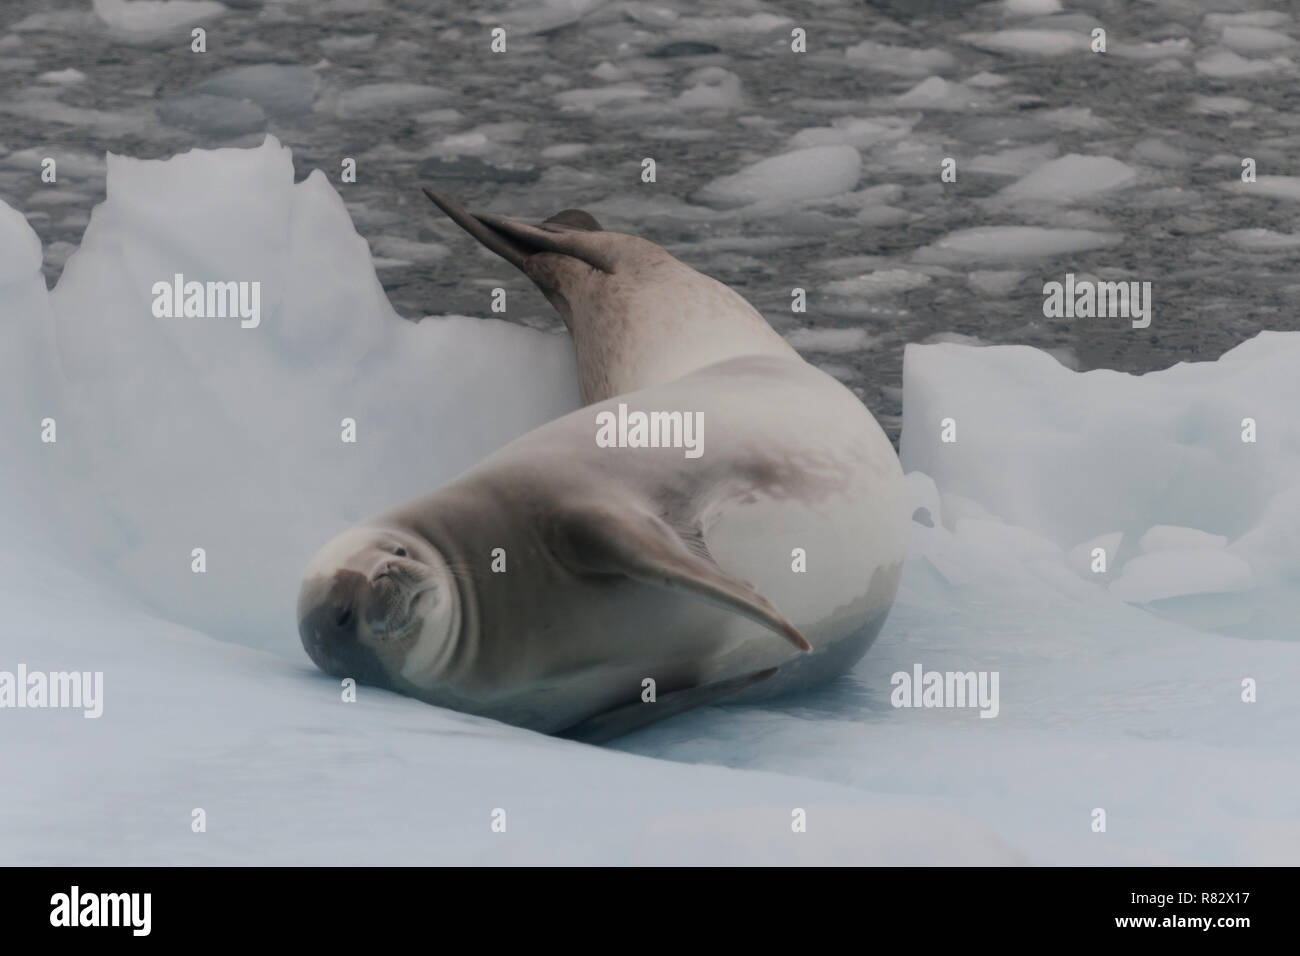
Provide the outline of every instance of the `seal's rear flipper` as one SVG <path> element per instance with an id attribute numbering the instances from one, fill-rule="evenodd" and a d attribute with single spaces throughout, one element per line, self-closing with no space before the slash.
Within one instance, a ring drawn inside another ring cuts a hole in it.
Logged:
<path id="1" fill-rule="evenodd" d="M 614 272 L 615 264 L 607 243 L 599 238 L 600 226 L 593 216 L 581 210 L 568 209 L 557 213 L 539 226 L 533 226 L 504 217 L 471 213 L 452 201 L 425 188 L 422 192 L 441 210 L 458 225 L 486 247 L 532 277 L 526 265 L 530 257 L 544 252 L 571 257 L 603 272 Z"/>
<path id="2" fill-rule="evenodd" d="M 553 551 L 562 563 L 577 573 L 620 575 L 667 589 L 686 591 L 710 603 L 738 613 L 774 631 L 805 652 L 813 649 L 800 632 L 765 598 L 748 583 L 722 570 L 713 560 L 698 533 L 680 534 L 658 517 L 637 509 L 591 505 L 556 515 L 550 535 Z"/>
<path id="3" fill-rule="evenodd" d="M 638 701 L 594 716 L 558 733 L 560 737 L 594 744 L 608 741 L 658 721 L 697 707 L 717 702 L 777 674 L 777 668 L 769 668 L 739 677 L 672 691 L 663 695 L 653 702 Z"/>

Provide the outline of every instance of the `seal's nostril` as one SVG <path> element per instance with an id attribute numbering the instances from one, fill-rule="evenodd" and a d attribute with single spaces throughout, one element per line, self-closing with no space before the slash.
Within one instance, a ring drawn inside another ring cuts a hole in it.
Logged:
<path id="1" fill-rule="evenodd" d="M 408 553 L 405 548 L 398 546 L 394 551 L 395 556 L 400 557 L 407 557 Z"/>

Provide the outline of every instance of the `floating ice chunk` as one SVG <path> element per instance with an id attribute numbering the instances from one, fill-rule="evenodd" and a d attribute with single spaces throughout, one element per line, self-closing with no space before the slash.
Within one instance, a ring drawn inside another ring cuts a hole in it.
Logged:
<path id="1" fill-rule="evenodd" d="M 1178 60 L 1172 58 L 1168 58 L 1156 62 L 1148 67 L 1146 72 L 1153 74 L 1161 74 L 1180 73 L 1186 71 L 1187 67 Z"/>
<path id="2" fill-rule="evenodd" d="M 287 64 L 257 64 L 227 71 L 202 82 L 191 89 L 191 94 L 223 97 L 255 103 L 269 115 L 278 119 L 289 119 L 310 113 L 316 98 L 319 82 L 317 75 L 305 67 Z"/>
<path id="3" fill-rule="evenodd" d="M 47 268 L 61 269 L 77 247 L 74 243 L 63 241 L 56 241 L 47 246 L 44 253 L 44 263 Z M 67 221 L 60 224 L 66 226 Z"/>
<path id="4" fill-rule="evenodd" d="M 880 148 L 874 151 L 871 157 L 873 168 L 883 167 L 890 170 L 897 170 L 914 175 L 917 169 L 938 169 L 943 159 L 951 155 L 951 145 L 940 140 L 923 137 L 910 136 L 893 142 L 882 144 Z"/>
<path id="5" fill-rule="evenodd" d="M 584 16 L 605 4 L 606 0 L 531 0 L 514 6 L 498 14 L 493 13 L 486 22 L 508 24 L 510 29 L 529 34 L 541 34 L 580 22 Z"/>
<path id="6" fill-rule="evenodd" d="M 850 386 L 853 391 L 861 397 L 863 391 L 858 387 L 851 384 L 859 375 L 858 370 L 850 365 L 833 362 L 819 361 L 814 363 L 817 368 L 836 379 Z"/>
<path id="7" fill-rule="evenodd" d="M 860 65 L 871 70 L 909 77 L 924 77 L 949 72 L 956 68 L 957 62 L 953 56 L 945 51 L 937 48 L 919 49 L 892 46 L 867 40 L 845 50 L 846 58 L 854 65 Z"/>
<path id="8" fill-rule="evenodd" d="M 1225 536 L 1211 534 L 1199 529 L 1168 525 L 1156 525 L 1149 529 L 1139 540 L 1138 545 L 1143 553 L 1166 550 L 1216 550 L 1225 548 L 1228 540 Z"/>
<path id="9" fill-rule="evenodd" d="M 1230 592 L 1250 588 L 1253 576 L 1251 566 L 1241 558 L 1222 550 L 1208 549 L 1154 550 L 1129 560 L 1121 569 L 1119 578 L 1111 583 L 1109 590 L 1116 597 L 1130 603 L 1145 604 L 1160 600 L 1188 595 Z"/>
<path id="10" fill-rule="evenodd" d="M 449 255 L 449 248 L 439 243 L 430 243 L 413 241 L 399 236 L 381 235 L 370 240 L 371 249 L 379 256 L 402 261 L 407 264 L 429 264 Z"/>
<path id="11" fill-rule="evenodd" d="M 1251 101 L 1238 97 L 1193 95 L 1189 111 L 1211 115 L 1235 115 L 1247 112 L 1253 109 L 1254 105 Z"/>
<path id="12" fill-rule="evenodd" d="M 706 67 L 691 74 L 687 79 L 692 85 L 678 96 L 674 102 L 677 106 L 690 109 L 732 109 L 740 106 L 743 101 L 740 78 L 735 74 L 719 67 Z"/>
<path id="13" fill-rule="evenodd" d="M 827 284 L 824 290 L 826 294 L 836 296 L 868 297 L 899 294 L 925 286 L 932 281 L 930 277 L 922 273 L 903 269 L 888 269 L 852 278 L 837 280 Z"/>
<path id="14" fill-rule="evenodd" d="M 1011 148 L 994 154 L 983 154 L 975 156 L 964 164 L 963 168 L 965 172 L 999 175 L 1023 176 L 1042 167 L 1044 163 L 1056 156 L 1058 149 L 1054 141 Z"/>
<path id="15" fill-rule="evenodd" d="M 1194 159 L 1189 153 L 1156 137 L 1148 137 L 1138 142 L 1133 148 L 1133 155 L 1138 159 L 1161 166 L 1174 167 L 1187 165 Z"/>
<path id="16" fill-rule="evenodd" d="M 596 78 L 606 82 L 611 82 L 619 80 L 626 80 L 629 75 L 629 71 L 623 68 L 616 67 L 608 61 L 602 61 L 599 65 L 591 70 L 590 74 Z"/>
<path id="17" fill-rule="evenodd" d="M 1122 241 L 1121 234 L 1083 229 L 1066 229 L 1029 226 L 989 226 L 959 230 L 949 234 L 933 244 L 917 251 L 914 258 L 919 262 L 949 263 L 1014 261 L 1019 259 L 1042 257 L 1107 248 Z"/>
<path id="18" fill-rule="evenodd" d="M 900 139 L 909 133 L 916 121 L 890 117 L 874 118 L 837 117 L 829 127 L 813 127 L 801 130 L 790 139 L 790 147 L 796 149 L 841 144 L 863 149 L 882 143 Z"/>
<path id="19" fill-rule="evenodd" d="M 59 419 L 59 469 L 45 476 L 47 509 L 81 534 L 81 554 L 111 567 L 119 586 L 177 620 L 250 645 L 291 647 L 294 635 L 281 625 L 306 557 L 338 529 L 434 487 L 516 435 L 576 406 L 568 341 L 499 322 L 443 318 L 410 323 L 394 314 L 374 273 L 367 244 L 355 231 L 338 193 L 319 170 L 296 185 L 290 153 L 269 137 L 260 149 L 195 150 L 162 162 L 109 157 L 107 193 L 52 293 L 42 291 L 39 243 L 16 212 L 0 204 L 0 279 L 34 277 L 15 284 L 32 302 L 7 289 L 0 296 L 0 418 L 8 415 L 7 391 L 47 354 L 29 344 L 11 346 L 11 334 L 57 330 L 60 373 L 40 377 L 67 386 Z M 156 319 L 151 312 L 152 285 L 180 273 L 188 280 L 259 282 L 261 317 L 256 329 L 228 319 Z M 407 258 L 428 257 L 428 246 L 381 240 L 376 245 Z M 208 549 L 209 574 L 191 574 L 188 556 L 197 545 Z M 340 421 L 353 417 L 364 452 L 340 441 Z M 456 404 L 421 398 L 445 387 L 462 397 Z M 384 398 L 395 393 L 410 397 L 399 409 Z M 410 442 L 412 434 L 440 436 L 437 442 Z M 496 394 L 501 381 L 511 381 L 509 398 Z M 65 433 L 92 440 L 62 441 Z"/>
<path id="20" fill-rule="evenodd" d="M 9 28 L 15 40 L 19 40 L 22 34 L 47 32 L 76 34 L 97 31 L 103 22 L 92 10 L 61 10 L 55 9 L 32 13 L 12 24 Z M 35 69 L 35 62 L 26 58 L 0 58 L 0 70 Z M 24 63 L 30 64 L 26 66 L 20 66 Z"/>
<path id="21" fill-rule="evenodd" d="M 1294 69 L 1294 62 L 1284 57 L 1275 57 L 1267 60 L 1261 59 L 1248 59 L 1230 51 L 1222 50 L 1211 53 L 1195 62 L 1195 68 L 1198 73 L 1217 78 L 1258 78 L 1273 75 L 1280 72 L 1289 72 Z"/>
<path id="22" fill-rule="evenodd" d="M 1135 541 L 1155 525 L 1210 528 L 1232 541 L 1264 522 L 1268 501 L 1300 483 L 1300 421 L 1288 410 L 1300 407 L 1300 333 L 1263 332 L 1212 362 L 1184 364 L 1139 376 L 1104 370 L 1075 373 L 1037 350 L 1012 345 L 973 349 L 951 345 L 907 346 L 904 359 L 904 417 L 901 445 L 904 467 L 929 473 L 944 492 L 968 496 L 1004 520 L 1036 530 L 1063 546 L 1116 530 Z M 956 442 L 941 444 L 938 422 L 948 416 L 956 418 Z M 1253 560 L 1248 550 L 1232 549 L 1244 562 Z M 1241 440 L 1257 430 L 1257 441 Z"/>
<path id="23" fill-rule="evenodd" d="M 1099 131 L 1107 129 L 1110 124 L 1093 114 L 1092 109 L 1088 107 L 1063 107 L 1055 110 L 1045 110 L 1038 114 L 1038 118 L 1060 128 L 1073 130 L 1092 131 Z"/>
<path id="24" fill-rule="evenodd" d="M 545 147 L 541 153 L 542 158 L 560 160 L 571 159 L 580 156 L 589 150 L 589 145 L 582 143 L 560 143 Z"/>
<path id="25" fill-rule="evenodd" d="M 1222 33 L 1222 38 L 1225 45 L 1240 53 L 1271 53 L 1296 47 L 1297 42 L 1285 33 L 1276 30 L 1250 26 L 1227 26 Z"/>
<path id="26" fill-rule="evenodd" d="M 1088 52 L 1090 48 L 1090 38 L 1087 34 L 1061 30 L 1041 29 L 1011 29 L 987 33 L 973 33 L 963 34 L 961 39 L 979 48 L 1000 53 L 1027 54 L 1037 56 L 1057 56 L 1077 52 Z"/>
<path id="27" fill-rule="evenodd" d="M 236 136 L 265 130 L 267 115 L 258 104 L 237 99 L 200 93 L 186 93 L 166 99 L 158 105 L 158 117 L 168 125 L 216 136 Z"/>
<path id="28" fill-rule="evenodd" d="M 862 328 L 810 328 L 794 329 L 784 334 L 785 339 L 793 347 L 803 352 L 824 353 L 835 353 L 859 351 L 869 349 L 878 340 Z"/>
<path id="29" fill-rule="evenodd" d="M 480 132 L 467 131 L 463 133 L 452 134 L 439 141 L 436 147 L 436 152 L 440 155 L 456 156 L 455 155 L 480 153 L 492 145 L 487 136 Z"/>
<path id="30" fill-rule="evenodd" d="M 645 0 L 626 0 L 619 5 L 621 12 L 636 22 L 644 25 L 661 27 L 671 25 L 678 21 L 680 17 L 678 12 L 669 7 Z"/>
<path id="31" fill-rule="evenodd" d="M 1060 0 L 1002 0 L 1001 6 L 1005 14 L 1017 16 L 1047 16 L 1062 11 Z"/>
<path id="32" fill-rule="evenodd" d="M 621 83 L 599 88 L 568 90 L 555 94 L 555 100 L 562 108 L 583 111 L 593 111 L 609 103 L 642 99 L 650 95 L 650 91 L 642 85 L 633 83 Z"/>
<path id="33" fill-rule="evenodd" d="M 766 33 L 789 26 L 794 22 L 789 17 L 767 13 L 755 13 L 748 15 L 713 17 L 693 17 L 679 19 L 673 29 L 673 34 L 677 36 L 715 39 L 720 36 L 739 34 Z"/>
<path id="34" fill-rule="evenodd" d="M 483 124 L 472 129 L 448 135 L 439 141 L 433 148 L 433 153 L 438 156 L 477 155 L 494 148 L 500 148 L 502 144 L 517 141 L 523 132 L 523 124 L 511 123 Z"/>
<path id="35" fill-rule="evenodd" d="M 968 274 L 968 281 L 975 290 L 983 294 L 1000 296 L 1008 294 L 1016 289 L 1028 274 L 1019 270 L 977 270 Z"/>
<path id="36" fill-rule="evenodd" d="M 864 189 L 855 190 L 844 198 L 844 203 L 854 203 L 860 206 L 877 206 L 881 203 L 893 203 L 902 198 L 902 187 L 895 182 L 882 182 L 874 186 L 868 186 Z"/>
<path id="37" fill-rule="evenodd" d="M 362 85 L 338 93 L 331 105 L 333 112 L 344 118 L 364 118 L 376 114 L 383 114 L 427 108 L 448 98 L 450 94 L 444 89 L 428 85 L 403 82 L 387 82 Z"/>
<path id="38" fill-rule="evenodd" d="M 416 113 L 411 117 L 415 122 L 426 125 L 437 124 L 453 125 L 462 122 L 465 118 L 461 112 L 453 108 L 445 107 Z"/>
<path id="39" fill-rule="evenodd" d="M 827 272 L 843 276 L 857 275 L 872 269 L 889 267 L 892 261 L 888 256 L 863 255 L 852 255 L 825 260 L 819 263 L 819 268 Z"/>
<path id="40" fill-rule="evenodd" d="M 1222 188 L 1238 192 L 1244 195 L 1265 198 L 1295 200 L 1300 201 L 1300 177 L 1293 176 L 1259 175 L 1254 183 L 1246 183 L 1239 180 L 1223 184 Z"/>
<path id="41" fill-rule="evenodd" d="M 91 0 L 94 13 L 106 24 L 114 29 L 132 33 L 161 34 L 194 24 L 201 20 L 210 20 L 227 12 L 227 7 L 215 0 Z"/>
<path id="42" fill-rule="evenodd" d="M 37 82 L 49 83 L 64 86 L 79 84 L 86 80 L 86 74 L 74 68 L 69 68 L 62 70 L 44 72 L 37 77 Z"/>
<path id="43" fill-rule="evenodd" d="M 365 34 L 343 35 L 324 37 L 319 42 L 322 49 L 328 53 L 332 54 L 367 51 L 373 48 L 377 40 L 377 34 L 373 33 Z"/>
<path id="44" fill-rule="evenodd" d="M 1300 233 L 1285 234 L 1263 228 L 1250 228 L 1224 232 L 1224 239 L 1245 250 L 1267 252 L 1288 250 L 1300 248 Z"/>
<path id="45" fill-rule="evenodd" d="M 845 145 L 831 145 L 793 151 L 765 159 L 746 167 L 735 173 L 715 179 L 700 191 L 699 198 L 706 202 L 722 204 L 779 203 L 837 195 L 851 190 L 857 183 L 861 170 L 861 157 L 856 149 Z"/>
<path id="46" fill-rule="evenodd" d="M 33 118 L 43 124 L 58 123 L 74 127 L 84 127 L 103 132 L 112 137 L 119 137 L 129 133 L 142 133 L 155 123 L 151 107 L 147 113 L 144 107 L 129 107 L 121 109 L 107 110 L 70 106 L 55 99 L 37 95 L 29 98 L 11 99 L 0 96 L 0 112 Z"/>
<path id="47" fill-rule="evenodd" d="M 910 90 L 894 98 L 892 102 L 897 106 L 908 109 L 923 109 L 965 111 L 975 106 L 987 104 L 989 100 L 988 95 L 933 75 Z"/>
<path id="48" fill-rule="evenodd" d="M 1185 38 L 1173 38 L 1155 42 L 1149 42 L 1137 44 L 1127 43 L 1117 43 L 1108 48 L 1110 54 L 1125 59 L 1141 61 L 1163 61 L 1191 55 L 1195 51 L 1192 42 Z"/>
<path id="49" fill-rule="evenodd" d="M 1205 25 L 1211 29 L 1224 30 L 1230 27 L 1238 26 L 1257 27 L 1277 27 L 1285 25 L 1289 22 L 1290 18 L 1286 13 L 1279 11 L 1252 11 L 1239 13 L 1210 13 L 1205 18 Z"/>
<path id="50" fill-rule="evenodd" d="M 1009 201 L 1022 201 L 1026 200 L 1070 203 L 1132 185 L 1137 179 L 1136 170 L 1124 163 L 1110 157 L 1069 154 L 1044 164 L 1033 172 L 1001 191 L 997 197 Z"/>

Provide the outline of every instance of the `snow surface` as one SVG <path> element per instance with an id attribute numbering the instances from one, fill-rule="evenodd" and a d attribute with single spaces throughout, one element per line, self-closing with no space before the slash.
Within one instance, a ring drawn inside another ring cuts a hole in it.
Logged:
<path id="1" fill-rule="evenodd" d="M 164 162 L 108 158 L 108 191 L 52 293 L 43 288 L 40 241 L 18 212 L 0 202 L 0 428 L 10 439 L 0 460 L 0 669 L 104 671 L 104 715 L 54 710 L 0 710 L 0 863 L 593 863 L 600 862 L 1095 863 L 1300 863 L 1300 771 L 1296 763 L 1300 508 L 1300 334 L 1265 333 L 1214 362 L 1140 376 L 1072 372 L 1047 354 L 1026 347 L 910 346 L 905 363 L 903 457 L 917 521 L 899 601 L 877 645 L 851 674 L 819 692 L 759 707 L 709 707 L 653 727 L 601 749 L 559 741 L 363 687 L 350 705 L 299 649 L 292 613 L 300 567 L 319 544 L 351 522 L 437 485 L 510 438 L 577 405 L 568 341 L 518 326 L 447 315 L 409 324 L 392 312 L 338 193 L 319 171 L 295 185 L 289 153 L 270 137 L 259 149 L 190 152 Z M 150 285 L 179 271 L 191 280 L 261 280 L 263 316 L 256 330 L 222 319 L 154 319 Z M 1000 713 L 890 707 L 891 674 L 923 668 L 1000 672 Z M 946 238 L 933 248 L 958 259 L 997 259 L 998 244 L 1082 248 L 1107 240 L 1101 233 L 1008 227 Z M 508 265 L 461 246 L 468 276 L 502 276 Z M 1134 605 L 1117 585 L 1129 577 L 1173 596 Z M 1092 541 L 1109 551 L 1106 574 L 1088 569 Z M 942 417 L 957 418 L 958 443 L 938 442 Z M 190 573 L 191 547 L 207 548 L 208 573 Z M 1244 416 L 1258 420 L 1258 442 L 1239 441 Z M 358 443 L 339 441 L 342 418 L 357 420 Z M 57 443 L 38 441 L 44 417 L 57 419 Z M 1205 579 L 1223 557 L 1233 560 L 1231 579 Z M 1258 703 L 1241 702 L 1242 679 L 1258 681 Z M 1093 808 L 1108 811 L 1107 832 L 1091 831 Z M 491 832 L 493 809 L 507 811 L 507 833 Z M 807 833 L 791 832 L 793 809 L 807 811 Z M 191 832 L 193 809 L 205 809 L 207 832 Z M 808 344 L 840 344 L 809 331 Z"/>

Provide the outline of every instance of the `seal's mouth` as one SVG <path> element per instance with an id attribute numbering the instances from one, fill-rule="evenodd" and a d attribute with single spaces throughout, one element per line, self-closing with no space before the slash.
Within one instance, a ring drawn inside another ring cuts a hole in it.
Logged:
<path id="1" fill-rule="evenodd" d="M 372 592 L 366 614 L 367 629 L 374 638 L 385 643 L 400 641 L 410 638 L 420 630 L 423 612 L 435 590 L 433 582 L 423 579 L 400 580 L 390 573 L 378 577 L 372 585 Z"/>

